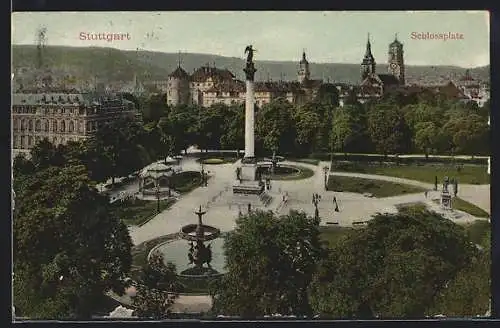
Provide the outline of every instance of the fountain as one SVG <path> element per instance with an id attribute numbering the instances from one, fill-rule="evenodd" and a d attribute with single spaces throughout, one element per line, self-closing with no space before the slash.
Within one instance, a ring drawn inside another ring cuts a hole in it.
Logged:
<path id="1" fill-rule="evenodd" d="M 198 224 L 189 224 L 181 227 L 179 234 L 179 239 L 158 245 L 155 249 L 164 254 L 165 262 L 174 262 L 178 271 L 178 276 L 185 278 L 210 278 L 219 276 L 223 274 L 225 259 L 222 248 L 223 240 L 220 236 L 221 234 L 220 230 L 214 227 L 204 224 L 202 219 L 206 212 L 201 206 L 195 213 L 198 217 Z M 189 250 L 187 256 L 187 262 L 185 259 L 186 241 L 189 242 Z M 206 245 L 207 242 L 211 242 Z"/>

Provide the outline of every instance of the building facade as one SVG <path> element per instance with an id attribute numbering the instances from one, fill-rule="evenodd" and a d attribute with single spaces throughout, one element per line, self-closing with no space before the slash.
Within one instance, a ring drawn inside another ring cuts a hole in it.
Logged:
<path id="1" fill-rule="evenodd" d="M 490 99 L 490 89 L 488 85 L 478 80 L 473 78 L 469 70 L 466 70 L 464 75 L 454 83 L 460 88 L 460 89 L 467 98 L 467 99 L 475 102 L 479 107 L 483 107 L 486 102 Z"/>
<path id="2" fill-rule="evenodd" d="M 101 95 L 94 93 L 15 93 L 12 97 L 12 127 L 13 149 L 28 150 L 43 139 L 47 139 L 55 145 L 64 144 L 70 141 L 79 141 L 87 138 L 95 132 L 99 127 L 108 122 L 124 116 L 139 117 L 133 103 L 122 98 L 110 95 Z"/>
<path id="3" fill-rule="evenodd" d="M 206 107 L 220 103 L 228 105 L 235 104 L 241 104 L 245 102 L 245 82 L 237 79 L 233 73 L 226 69 L 222 69 L 207 65 L 194 70 L 192 74 L 188 74 L 180 65 L 168 76 L 167 95 L 167 100 L 168 104 L 173 106 L 187 104 L 191 104 Z M 300 103 L 314 98 L 323 84 L 323 80 L 314 80 L 310 78 L 311 74 L 305 52 L 304 52 L 298 66 L 297 81 L 257 81 L 254 86 L 256 106 L 262 106 L 279 97 L 282 97 L 293 103 Z"/>

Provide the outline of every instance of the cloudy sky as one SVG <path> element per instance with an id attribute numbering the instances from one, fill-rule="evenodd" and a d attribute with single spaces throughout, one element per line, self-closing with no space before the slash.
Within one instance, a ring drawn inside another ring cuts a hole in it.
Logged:
<path id="1" fill-rule="evenodd" d="M 367 34 L 371 35 L 373 53 L 377 62 L 385 62 L 387 57 L 387 47 L 397 34 L 405 49 L 405 63 L 412 65 L 454 65 L 464 67 L 484 66 L 489 64 L 489 13 L 484 11 L 398 12 L 255 12 L 86 12 L 14 13 L 12 17 L 12 40 L 14 44 L 34 44 L 37 27 L 47 27 L 47 45 L 90 46 L 110 47 L 129 50 L 142 49 L 151 51 L 205 53 L 234 57 L 244 57 L 243 50 L 247 44 L 253 44 L 257 51 L 254 60 L 297 60 L 304 48 L 311 62 L 324 63 L 360 63 L 364 54 Z M 130 40 L 108 42 L 80 40 L 79 35 L 83 33 L 129 33 Z M 463 33 L 463 40 L 418 40 L 411 37 L 412 33 Z"/>

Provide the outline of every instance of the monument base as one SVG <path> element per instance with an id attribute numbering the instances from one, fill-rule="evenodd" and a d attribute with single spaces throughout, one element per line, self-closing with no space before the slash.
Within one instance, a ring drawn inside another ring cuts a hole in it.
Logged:
<path id="1" fill-rule="evenodd" d="M 240 167 L 240 179 L 236 181 L 233 185 L 233 193 L 238 194 L 253 194 L 260 195 L 264 190 L 264 183 L 257 178 L 257 164 L 252 161 L 242 162 L 243 162 Z"/>
<path id="2" fill-rule="evenodd" d="M 240 183 L 240 181 L 236 181 L 233 185 L 233 193 L 236 194 L 252 194 L 259 195 L 263 193 L 264 189 L 264 183 L 259 181 L 242 180 Z"/>

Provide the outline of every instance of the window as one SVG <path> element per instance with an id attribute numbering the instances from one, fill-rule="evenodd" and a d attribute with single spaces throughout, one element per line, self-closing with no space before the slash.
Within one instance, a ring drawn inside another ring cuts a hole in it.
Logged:
<path id="1" fill-rule="evenodd" d="M 57 130 L 57 122 L 58 121 L 54 120 L 52 122 L 52 128 L 51 128 L 53 132 L 56 132 Z"/>
<path id="2" fill-rule="evenodd" d="M 49 132 L 49 123 L 46 119 L 44 122 L 44 132 Z"/>
<path id="3" fill-rule="evenodd" d="M 69 124 L 69 132 L 74 132 L 74 125 L 73 121 L 70 121 Z"/>
<path id="4" fill-rule="evenodd" d="M 61 121 L 59 125 L 60 126 L 59 128 L 60 132 L 66 132 L 66 126 L 65 121 Z"/>
<path id="5" fill-rule="evenodd" d="M 33 122 L 32 120 L 28 120 L 28 131 L 33 131 Z"/>
<path id="6" fill-rule="evenodd" d="M 33 137 L 32 136 L 28 136 L 28 145 L 29 147 L 33 145 Z"/>
<path id="7" fill-rule="evenodd" d="M 35 125 L 35 130 L 36 132 L 40 132 L 41 130 L 41 122 L 40 120 L 36 120 Z"/>

